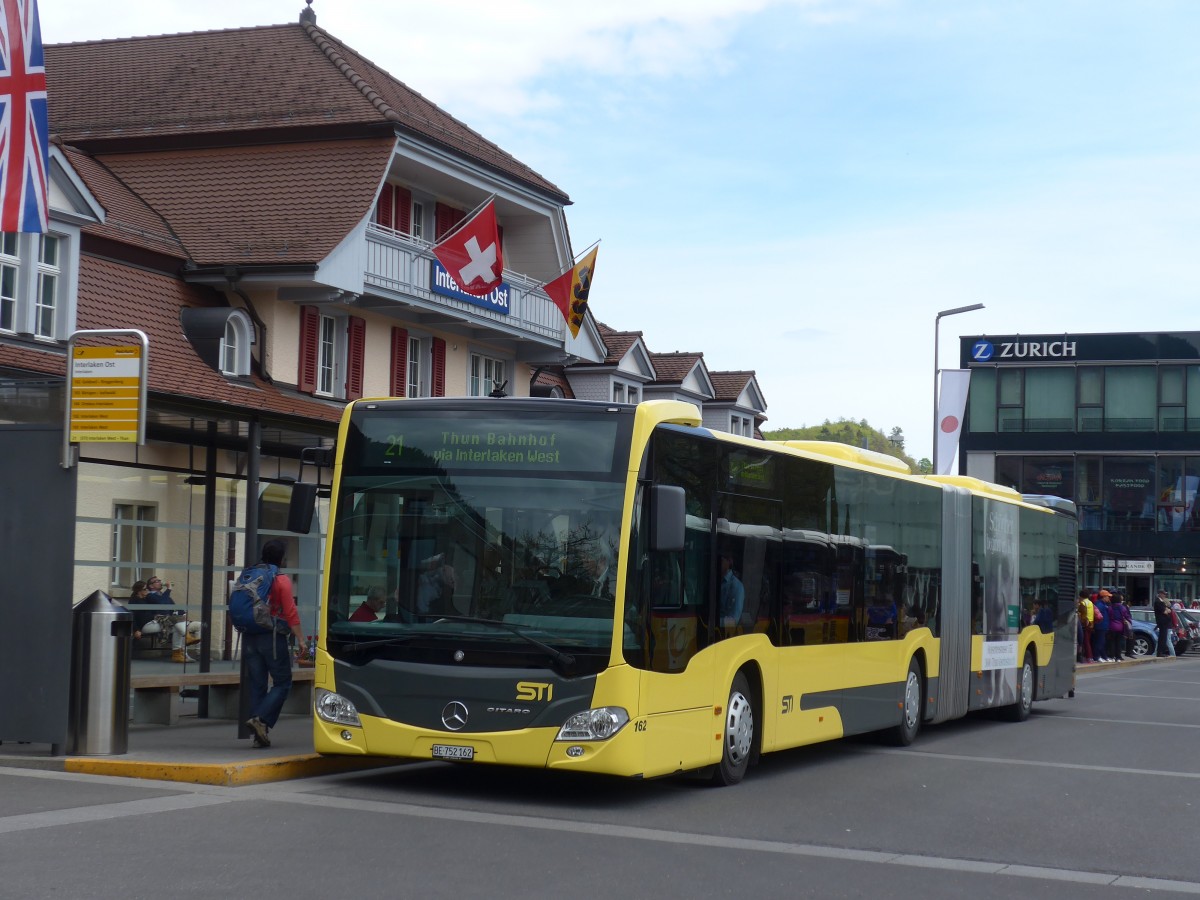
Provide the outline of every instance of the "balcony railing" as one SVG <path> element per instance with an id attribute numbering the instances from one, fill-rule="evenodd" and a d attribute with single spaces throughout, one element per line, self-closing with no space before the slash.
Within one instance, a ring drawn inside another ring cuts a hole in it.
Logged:
<path id="1" fill-rule="evenodd" d="M 564 319 L 556 306 L 541 289 L 541 282 L 506 269 L 503 280 L 509 287 L 508 314 L 434 292 L 431 288 L 433 256 L 428 242 L 382 228 L 372 223 L 368 225 L 365 282 L 376 296 L 447 313 L 472 324 L 483 325 L 533 340 L 539 344 L 563 346 L 565 339 Z"/>

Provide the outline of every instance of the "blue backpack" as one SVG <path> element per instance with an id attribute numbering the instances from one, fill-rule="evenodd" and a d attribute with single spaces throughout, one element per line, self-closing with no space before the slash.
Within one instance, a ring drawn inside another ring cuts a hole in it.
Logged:
<path id="1" fill-rule="evenodd" d="M 237 631 L 247 634 L 258 634 L 274 632 L 287 633 L 291 631 L 283 620 L 270 614 L 269 594 L 279 568 L 272 564 L 260 563 L 244 570 L 238 578 L 228 600 L 228 610 L 231 622 Z"/>

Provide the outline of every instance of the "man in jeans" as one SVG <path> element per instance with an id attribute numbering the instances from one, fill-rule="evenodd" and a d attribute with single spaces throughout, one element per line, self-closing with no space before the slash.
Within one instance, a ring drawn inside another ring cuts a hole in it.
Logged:
<path id="1" fill-rule="evenodd" d="M 1159 590 L 1153 605 L 1155 623 L 1158 630 L 1157 657 L 1162 658 L 1174 655 L 1173 646 L 1172 623 L 1166 590 Z"/>
<path id="2" fill-rule="evenodd" d="M 251 715 L 246 724 L 253 734 L 253 747 L 270 747 L 269 731 L 276 723 L 290 690 L 292 679 L 292 660 L 287 634 L 276 630 L 269 633 L 242 634 L 242 643 Z M 280 573 L 275 576 L 268 597 L 271 615 L 287 624 L 301 653 L 305 652 L 304 638 L 289 576 Z M 275 539 L 264 544 L 261 555 L 262 562 L 283 568 L 286 548 L 283 541 Z M 268 675 L 272 685 L 268 692 Z"/>

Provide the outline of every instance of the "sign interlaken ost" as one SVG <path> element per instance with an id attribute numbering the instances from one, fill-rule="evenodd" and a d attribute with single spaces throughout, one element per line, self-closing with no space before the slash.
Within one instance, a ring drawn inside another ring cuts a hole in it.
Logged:
<path id="1" fill-rule="evenodd" d="M 73 464 L 72 443 L 145 443 L 146 399 L 149 347 L 147 336 L 139 330 L 131 329 L 78 330 L 68 339 L 63 468 L 70 468 Z M 123 343 L 106 343 L 102 345 L 78 346 L 78 339 L 83 337 L 114 342 L 123 339 Z"/>

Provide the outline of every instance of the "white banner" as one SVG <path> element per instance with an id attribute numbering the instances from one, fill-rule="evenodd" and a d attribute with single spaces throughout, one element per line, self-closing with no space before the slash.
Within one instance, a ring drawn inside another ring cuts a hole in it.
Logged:
<path id="1" fill-rule="evenodd" d="M 951 369 L 940 372 L 940 385 L 938 397 L 937 449 L 938 471 L 934 474 L 943 475 L 951 474 L 953 461 L 957 450 L 968 393 L 970 371 L 963 369 Z"/>

